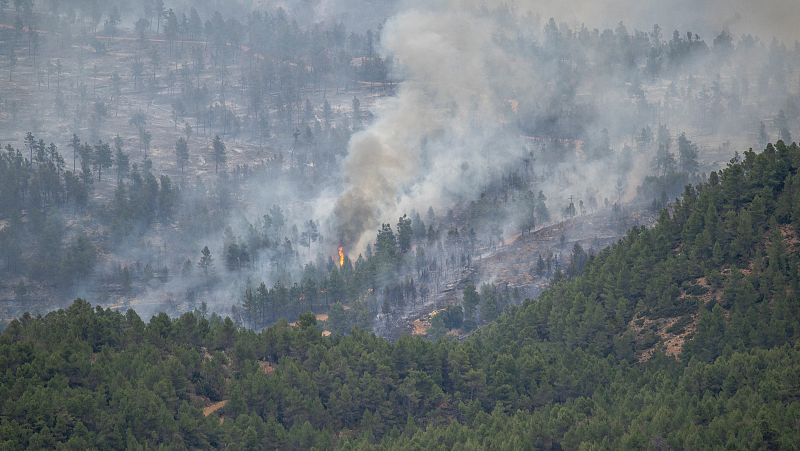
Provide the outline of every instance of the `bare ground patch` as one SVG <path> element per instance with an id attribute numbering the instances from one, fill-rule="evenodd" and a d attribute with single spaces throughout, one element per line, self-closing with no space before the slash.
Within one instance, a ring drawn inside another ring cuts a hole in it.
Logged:
<path id="1" fill-rule="evenodd" d="M 207 406 L 203 408 L 203 415 L 207 417 L 225 407 L 225 406 L 228 402 L 228 400 L 224 400 L 217 402 Z"/>

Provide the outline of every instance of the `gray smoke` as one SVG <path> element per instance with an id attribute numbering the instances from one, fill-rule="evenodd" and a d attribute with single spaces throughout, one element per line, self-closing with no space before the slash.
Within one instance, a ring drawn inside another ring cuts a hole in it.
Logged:
<path id="1" fill-rule="evenodd" d="M 477 183 L 506 160 L 504 140 L 507 134 L 501 132 L 508 103 L 496 89 L 509 74 L 504 69 L 515 70 L 509 64 L 509 57 L 492 39 L 493 23 L 465 11 L 445 14 L 433 9 L 413 9 L 395 16 L 387 22 L 383 38 L 384 52 L 400 65 L 403 83 L 396 98 L 389 99 L 378 107 L 376 123 L 353 137 L 344 166 L 347 189 L 336 202 L 336 225 L 344 244 L 362 249 L 383 218 L 393 218 L 418 205 L 435 205 L 452 201 L 455 195 L 467 195 L 481 187 Z"/>
<path id="2" fill-rule="evenodd" d="M 584 130 L 572 138 L 609 131 L 616 149 L 631 143 L 636 129 L 648 123 L 636 114 L 629 97 L 618 90 L 632 78 L 630 74 L 601 74 L 572 81 L 559 63 L 532 56 L 532 50 L 516 43 L 525 40 L 548 44 L 540 32 L 550 16 L 578 30 L 584 22 L 590 28 L 617 27 L 622 18 L 628 27 L 649 30 L 657 21 L 668 37 L 674 27 L 703 33 L 709 46 L 717 32 L 735 26 L 737 34 L 760 33 L 765 40 L 774 35 L 790 41 L 798 36 L 791 21 L 799 16 L 800 2 L 774 0 L 759 4 L 743 0 L 676 1 L 660 4 L 622 0 L 592 1 L 548 1 L 518 0 L 492 6 L 477 0 L 441 0 L 431 2 L 407 1 L 398 8 L 403 11 L 386 21 L 381 40 L 383 56 L 392 58 L 402 84 L 396 97 L 385 100 L 376 107 L 377 121 L 352 138 L 344 165 L 345 187 L 335 204 L 334 231 L 346 246 L 364 249 L 382 221 L 390 221 L 413 209 L 451 205 L 454 200 L 473 198 L 490 177 L 519 162 L 526 143 L 520 137 L 518 110 L 526 112 L 528 122 L 541 123 L 560 116 L 554 112 L 584 96 L 592 99 L 587 105 L 602 105 L 603 111 L 578 123 Z M 619 195 L 618 178 L 624 177 L 627 199 L 649 169 L 648 156 L 636 155 L 623 173 L 611 159 L 586 165 L 576 160 L 565 161 L 551 170 L 554 176 L 545 189 L 550 197 L 593 191 L 601 198 Z M 716 71 L 709 60 L 696 63 L 698 69 Z M 576 129 L 574 124 L 555 124 L 563 129 Z M 692 125 L 675 120 L 671 127 Z M 587 50 L 584 57 L 590 60 L 595 56 Z M 667 86 L 654 86 L 653 92 L 663 89 Z"/>

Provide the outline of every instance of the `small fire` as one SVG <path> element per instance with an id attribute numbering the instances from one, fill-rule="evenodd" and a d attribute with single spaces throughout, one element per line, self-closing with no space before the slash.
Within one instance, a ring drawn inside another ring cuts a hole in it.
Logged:
<path id="1" fill-rule="evenodd" d="M 340 245 L 338 248 L 339 264 L 340 268 L 344 266 L 345 260 L 345 254 L 343 246 Z"/>

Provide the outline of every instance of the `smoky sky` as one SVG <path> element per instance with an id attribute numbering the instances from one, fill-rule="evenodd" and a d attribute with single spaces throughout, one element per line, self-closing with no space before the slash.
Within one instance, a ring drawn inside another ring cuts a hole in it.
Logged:
<path id="1" fill-rule="evenodd" d="M 444 11 L 468 7 L 507 7 L 517 15 L 532 14 L 546 20 L 552 17 L 558 22 L 564 22 L 574 27 L 583 24 L 590 28 L 614 28 L 620 21 L 630 27 L 647 30 L 657 23 L 665 30 L 697 31 L 720 30 L 727 28 L 735 29 L 738 34 L 756 34 L 767 40 L 776 37 L 790 43 L 800 39 L 800 31 L 796 25 L 800 19 L 800 2 L 793 0 L 671 0 L 665 1 L 643 0 L 511 0 L 500 2 L 487 2 L 480 0 L 448 0 L 421 2 L 412 0 L 404 2 L 397 6 L 398 10 L 435 6 Z"/>
<path id="2" fill-rule="evenodd" d="M 548 115 L 548 110 L 559 105 L 565 94 L 558 86 L 559 67 L 531 59 L 501 43 L 532 32 L 535 37 L 550 17 L 571 27 L 612 28 L 623 22 L 628 28 L 649 31 L 656 22 L 668 40 L 673 28 L 697 33 L 710 43 L 721 30 L 730 29 L 736 36 L 754 32 L 766 43 L 774 36 L 793 43 L 800 2 L 779 0 L 761 2 L 715 0 L 656 2 L 645 2 L 625 0 L 585 1 L 514 0 L 497 4 L 473 0 L 412 1 L 394 3 L 394 14 L 386 20 L 381 36 L 380 52 L 394 62 L 395 77 L 402 80 L 397 95 L 375 106 L 376 121 L 352 137 L 343 166 L 345 185 L 337 200 L 333 216 L 334 232 L 345 245 L 362 249 L 382 224 L 414 209 L 423 210 L 430 205 L 444 207 L 455 200 L 476 195 L 487 180 L 519 160 L 520 134 L 509 111 L 509 103 L 520 104 L 535 115 Z M 605 163 L 581 166 L 579 175 L 569 167 L 573 180 L 564 180 L 553 190 L 583 191 L 587 182 L 609 193 L 618 175 Z M 591 80 L 576 88 L 591 89 L 594 95 L 603 96 L 605 80 Z M 610 108 L 605 113 L 609 124 L 614 124 L 618 112 Z M 612 127 L 605 124 L 588 124 L 598 129 Z M 646 170 L 646 165 L 634 162 L 635 166 Z"/>
<path id="3" fill-rule="evenodd" d="M 589 26 L 598 27 L 614 27 L 620 20 L 631 26 L 646 29 L 656 23 L 669 32 L 675 29 L 686 31 L 698 31 L 733 29 L 739 34 L 749 33 L 758 35 L 767 40 L 776 37 L 790 43 L 800 38 L 800 34 L 796 25 L 800 19 L 800 2 L 792 0 L 686 0 L 652 1 L 612 0 L 597 1 L 575 0 L 557 1 L 523 1 L 518 4 L 542 10 L 545 16 L 549 15 L 573 23 L 585 23 Z"/>

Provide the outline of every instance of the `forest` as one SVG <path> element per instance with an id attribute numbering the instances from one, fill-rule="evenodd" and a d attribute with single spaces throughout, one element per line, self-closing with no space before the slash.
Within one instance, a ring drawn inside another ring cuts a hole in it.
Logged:
<path id="1" fill-rule="evenodd" d="M 751 150 L 737 155 L 723 170 L 711 172 L 706 183 L 688 187 L 651 228 L 634 228 L 618 243 L 591 257 L 552 284 L 540 297 L 510 308 L 464 340 L 403 337 L 393 343 L 354 326 L 348 333 L 324 334 L 313 313 L 303 313 L 293 325 L 282 321 L 259 332 L 237 326 L 231 319 L 197 310 L 173 319 L 162 313 L 145 322 L 132 310 L 122 313 L 77 300 L 69 308 L 34 317 L 27 314 L 9 324 L 0 339 L 2 361 L 0 430 L 4 448 L 50 448 L 111 449 L 144 447 L 262 449 L 468 449 L 709 448 L 791 448 L 799 441 L 800 307 L 796 302 L 800 279 L 800 147 L 779 142 L 758 153 Z M 463 321 L 476 309 L 485 315 L 484 297 L 495 295 L 468 285 L 464 290 Z"/>
<path id="2" fill-rule="evenodd" d="M 677 0 L 659 3 L 630 0 L 132 0 L 0 0 L 0 449 L 794 449 L 800 432 L 800 296 L 800 38 L 796 27 L 800 6 L 795 0 Z"/>
<path id="3" fill-rule="evenodd" d="M 6 135 L 0 159 L 0 321 L 6 323 L 25 312 L 41 313 L 68 306 L 75 297 L 123 311 L 130 307 L 147 316 L 163 311 L 174 317 L 201 307 L 257 330 L 283 319 L 293 323 L 305 310 L 327 319 L 326 330 L 346 331 L 355 324 L 392 339 L 411 332 L 465 335 L 543 288 L 636 226 L 651 226 L 660 210 L 689 184 L 728 163 L 735 142 L 760 148 L 778 139 L 790 144 L 800 113 L 800 45 L 729 29 L 709 28 L 706 35 L 654 25 L 648 32 L 620 22 L 607 29 L 519 13 L 506 5 L 485 11 L 466 8 L 463 20 L 479 22 L 493 50 L 471 42 L 463 48 L 442 47 L 437 65 L 416 63 L 419 49 L 401 44 L 427 31 L 404 28 L 417 20 L 380 9 L 354 20 L 346 3 L 311 19 L 296 2 L 261 7 L 244 2 L 236 14 L 212 2 L 25 1 L 0 4 L 0 57 L 8 71 L 8 82 L 0 85 L 0 132 Z M 475 285 L 488 314 L 438 315 L 460 305 L 467 285 Z M 487 66 L 488 54 L 499 54 L 506 71 L 461 71 L 458 62 L 471 58 Z M 483 105 L 446 86 L 459 72 L 469 76 L 464 83 L 485 94 Z M 432 33 L 458 43 L 458 29 L 432 12 Z M 427 92 L 419 80 L 436 80 L 437 92 Z"/>

